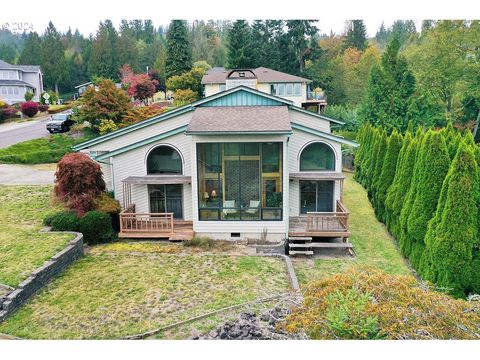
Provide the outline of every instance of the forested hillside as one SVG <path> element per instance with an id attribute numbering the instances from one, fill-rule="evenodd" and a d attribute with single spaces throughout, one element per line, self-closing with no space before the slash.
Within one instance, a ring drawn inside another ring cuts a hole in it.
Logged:
<path id="1" fill-rule="evenodd" d="M 324 89 L 328 100 L 327 115 L 345 120 L 346 124 L 343 129 L 356 132 L 364 121 L 385 127 L 389 134 L 394 127 L 404 133 L 409 121 L 429 127 L 443 127 L 451 120 L 456 127 L 474 129 L 480 106 L 480 21 L 423 21 L 419 29 L 412 20 L 397 20 L 390 27 L 380 26 L 374 38 L 368 38 L 363 20 L 347 21 L 343 34 L 326 34 L 322 32 L 322 22 L 310 20 L 282 20 L 228 21 L 198 20 L 189 23 L 175 19 L 168 26 L 156 25 L 150 20 L 122 20 L 119 25 L 107 20 L 100 23 L 96 33 L 90 36 L 69 29 L 66 33 L 59 32 L 51 22 L 43 33 L 14 34 L 6 30 L 0 30 L 0 58 L 10 63 L 41 64 L 46 88 L 54 90 L 57 86 L 61 93 L 71 93 L 76 85 L 100 77 L 120 81 L 119 69 L 127 63 L 136 73 L 155 70 L 164 82 L 174 75 L 181 75 L 191 70 L 194 63 L 201 61 L 213 67 L 218 66 L 233 68 L 263 66 L 313 79 L 312 87 Z"/>

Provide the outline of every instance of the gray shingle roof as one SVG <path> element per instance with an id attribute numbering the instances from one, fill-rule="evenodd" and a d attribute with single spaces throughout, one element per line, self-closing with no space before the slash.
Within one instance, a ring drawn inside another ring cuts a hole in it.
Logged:
<path id="1" fill-rule="evenodd" d="M 0 69 L 19 69 L 26 72 L 36 72 L 40 70 L 40 66 L 38 65 L 16 65 L 10 64 L 2 60 L 0 60 Z"/>
<path id="2" fill-rule="evenodd" d="M 288 106 L 249 106 L 227 107 L 200 107 L 195 110 L 186 132 L 192 134 L 228 133 L 232 134 L 247 133 L 291 133 L 292 131 L 288 109 Z"/>
<path id="3" fill-rule="evenodd" d="M 293 82 L 310 83 L 311 80 L 297 76 L 285 73 L 264 67 L 259 67 L 255 69 L 250 69 L 256 74 L 258 83 L 266 83 Z M 202 84 L 224 84 L 229 71 L 223 68 L 216 67 L 211 69 L 203 76 L 202 80 Z"/>

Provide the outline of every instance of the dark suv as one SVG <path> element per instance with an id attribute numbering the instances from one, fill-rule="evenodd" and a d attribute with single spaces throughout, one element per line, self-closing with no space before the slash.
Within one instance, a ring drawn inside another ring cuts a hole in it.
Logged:
<path id="1" fill-rule="evenodd" d="M 56 114 L 50 117 L 50 119 L 47 123 L 46 126 L 47 130 L 51 133 L 58 132 L 65 132 L 70 130 L 70 128 L 74 123 L 74 122 L 71 118 L 70 114 L 63 113 L 61 114 Z"/>

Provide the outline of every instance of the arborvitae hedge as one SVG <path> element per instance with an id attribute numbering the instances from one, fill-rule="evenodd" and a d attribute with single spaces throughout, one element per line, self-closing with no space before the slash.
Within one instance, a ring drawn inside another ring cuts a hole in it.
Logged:
<path id="1" fill-rule="evenodd" d="M 443 135 L 439 132 L 435 132 L 430 130 L 426 136 L 423 148 L 419 160 L 419 171 L 415 180 L 417 184 L 415 199 L 408 217 L 407 224 L 407 231 L 412 242 L 412 249 L 410 259 L 415 268 L 418 266 L 424 247 L 424 240 L 428 223 L 434 215 L 439 197 L 442 185 L 450 165 L 450 160 L 447 147 Z"/>
<path id="2" fill-rule="evenodd" d="M 384 222 L 386 218 L 385 209 L 385 203 L 387 195 L 387 192 L 394 179 L 397 165 L 397 160 L 402 147 L 402 136 L 395 130 L 394 130 L 388 140 L 388 145 L 383 164 L 380 176 L 377 183 L 377 187 L 375 195 L 376 202 L 376 210 L 378 218 Z"/>
<path id="3" fill-rule="evenodd" d="M 377 192 L 378 184 L 381 173 L 388 144 L 388 138 L 385 130 L 383 130 L 380 135 L 378 143 L 378 148 L 377 148 L 375 165 L 371 173 L 370 182 L 367 182 L 369 186 L 368 191 L 370 197 L 373 201 L 375 206 L 374 196 L 373 195 Z"/>
<path id="4" fill-rule="evenodd" d="M 411 133 L 408 130 L 403 140 L 401 149 L 397 161 L 397 166 L 395 172 L 395 176 L 393 181 L 387 192 L 387 195 L 385 201 L 385 224 L 390 228 L 393 235 L 397 237 L 398 223 L 398 219 L 401 208 L 403 204 L 403 198 L 409 187 L 415 158 L 415 154 L 412 150 L 412 146 L 413 138 Z M 401 198 L 402 202 L 399 207 L 397 198 Z M 409 175 L 406 173 L 409 169 Z M 413 158 L 411 155 L 413 152 Z"/>
<path id="5" fill-rule="evenodd" d="M 385 222 L 390 231 L 396 238 L 404 255 L 408 257 L 414 267 L 422 277 L 446 288 L 451 288 L 454 295 L 463 296 L 472 292 L 480 293 L 480 147 L 474 143 L 473 136 L 469 132 L 463 138 L 451 125 L 439 131 L 430 130 L 426 133 L 419 128 L 413 137 L 408 131 L 403 141 L 396 131 L 388 138 L 384 130 L 367 126 L 363 127 L 358 139 L 360 143 L 359 158 L 356 162 L 356 179 L 364 185 L 367 190 L 378 217 Z"/>
<path id="6" fill-rule="evenodd" d="M 464 141 L 459 148 L 449 171 L 448 177 L 443 186 L 444 204 L 440 204 L 437 211 L 436 228 L 430 227 L 435 235 L 428 238 L 430 260 L 425 263 L 433 268 L 423 269 L 425 273 L 440 286 L 453 289 L 452 293 L 457 296 L 463 296 L 472 291 L 477 293 L 480 289 L 474 287 L 479 281 L 475 278 L 480 277 L 478 270 L 472 267 L 473 251 L 479 247 L 478 230 L 478 168 L 473 147 Z"/>

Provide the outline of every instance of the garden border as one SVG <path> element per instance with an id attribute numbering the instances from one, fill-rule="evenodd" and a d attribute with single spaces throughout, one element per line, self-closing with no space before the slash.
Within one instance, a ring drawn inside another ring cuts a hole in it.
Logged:
<path id="1" fill-rule="evenodd" d="M 74 234 L 75 238 L 69 242 L 65 248 L 54 255 L 40 267 L 34 270 L 28 278 L 22 282 L 11 292 L 2 299 L 0 299 L 0 323 L 15 311 L 55 277 L 59 275 L 62 271 L 83 255 L 83 234 L 78 232 L 62 232 L 42 231 L 40 232 L 57 234 L 59 233 Z"/>

